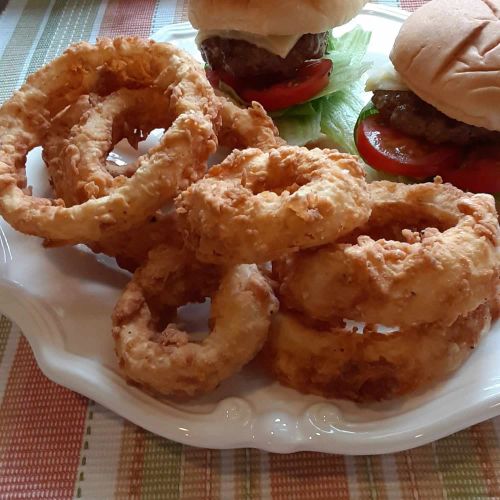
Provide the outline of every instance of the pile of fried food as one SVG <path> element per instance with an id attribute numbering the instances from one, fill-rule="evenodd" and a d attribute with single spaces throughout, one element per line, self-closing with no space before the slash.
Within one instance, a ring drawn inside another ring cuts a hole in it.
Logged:
<path id="1" fill-rule="evenodd" d="M 113 311 L 113 335 L 120 368 L 128 380 L 160 395 L 187 398 L 209 392 L 257 356 L 266 370 L 284 384 L 303 392 L 364 402 L 394 398 L 428 386 L 458 368 L 474 349 L 495 313 L 499 278 L 499 226 L 493 196 L 466 193 L 439 181 L 411 186 L 383 181 L 367 184 L 358 158 L 330 149 L 311 149 L 288 146 L 278 137 L 272 121 L 258 104 L 244 110 L 214 92 L 200 66 L 185 53 L 170 45 L 130 37 L 78 44 L 28 78 L 27 83 L 0 107 L 0 213 L 17 231 L 43 238 L 46 246 L 82 244 L 116 258 L 118 264 L 134 273 Z M 210 334 L 196 342 L 174 322 L 178 307 L 211 298 Z M 55 199 L 35 198 L 26 184 L 26 153 L 41 144 Z M 120 166 L 107 159 L 117 142 L 125 138 L 134 146 L 156 128 L 165 129 L 160 142 L 130 165 Z M 207 170 L 207 161 L 221 144 L 231 151 L 223 162 Z"/>

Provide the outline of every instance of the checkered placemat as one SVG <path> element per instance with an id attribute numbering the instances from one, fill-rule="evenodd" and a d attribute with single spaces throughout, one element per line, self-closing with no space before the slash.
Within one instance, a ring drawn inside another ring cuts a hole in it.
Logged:
<path id="1" fill-rule="evenodd" d="M 144 431 L 89 400 L 49 381 L 38 368 L 28 344 L 17 327 L 2 317 L 0 323 L 0 498 L 95 499 L 121 498 L 190 499 L 332 499 L 336 498 L 387 499 L 500 498 L 500 419 L 494 419 L 424 447 L 402 453 L 379 456 L 353 457 L 306 453 L 279 455 L 248 449 L 226 450 L 203 450 L 171 442 Z M 166 24 L 186 20 L 186 4 L 181 0 L 63 0 L 0 0 L 0 101 L 6 98 L 34 70 L 57 55 L 70 43 L 81 40 L 94 40 L 99 36 L 133 35 L 147 36 Z M 382 3 L 414 11 L 424 0 L 388 0 Z"/>

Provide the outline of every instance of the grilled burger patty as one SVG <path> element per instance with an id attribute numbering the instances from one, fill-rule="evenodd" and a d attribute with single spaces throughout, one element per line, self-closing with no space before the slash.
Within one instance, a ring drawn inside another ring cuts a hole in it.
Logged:
<path id="1" fill-rule="evenodd" d="M 500 132 L 492 131 L 479 127 L 466 124 L 448 117 L 410 91 L 394 91 L 378 90 L 373 93 L 372 102 L 379 111 L 383 119 L 393 127 L 410 136 L 421 138 L 436 144 L 449 143 L 463 146 L 481 142 L 500 143 Z"/>
<path id="2" fill-rule="evenodd" d="M 325 55 L 327 40 L 327 32 L 315 34 L 305 34 L 297 42 L 285 59 L 281 57 L 246 41 L 219 37 L 219 36 L 208 38 L 201 43 L 200 49 L 203 59 L 214 71 L 222 71 L 253 84 L 265 85 L 293 77 L 298 67 L 304 62 L 311 59 L 319 59 Z"/>

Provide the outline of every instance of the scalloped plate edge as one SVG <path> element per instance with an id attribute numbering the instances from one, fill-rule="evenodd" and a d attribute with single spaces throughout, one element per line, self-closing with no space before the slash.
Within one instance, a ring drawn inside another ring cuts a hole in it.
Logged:
<path id="1" fill-rule="evenodd" d="M 500 391 L 494 392 L 478 404 L 448 412 L 437 422 L 426 422 L 424 417 L 418 427 L 393 425 L 405 415 L 362 424 L 349 424 L 346 428 L 331 426 L 329 431 L 317 428 L 311 419 L 312 404 L 296 421 L 290 414 L 279 412 L 256 415 L 249 404 L 238 398 L 228 398 L 221 401 L 214 410 L 224 422 L 224 433 L 205 433 L 206 425 L 213 421 L 214 413 L 189 415 L 152 397 L 129 385 L 116 373 L 99 363 L 75 354 L 64 351 L 63 328 L 52 308 L 41 299 L 33 296 L 23 287 L 15 283 L 0 280 L 0 308 L 6 316 L 19 325 L 32 347 L 36 360 L 42 371 L 49 379 L 95 401 L 149 431 L 184 444 L 202 447 L 222 449 L 245 447 L 258 448 L 269 452 L 286 453 L 301 451 L 314 451 L 353 455 L 392 453 L 423 445 L 500 414 Z M 450 399 L 461 398 L 468 393 L 468 384 L 445 396 Z M 335 403 L 326 402 L 318 404 L 335 409 Z M 374 431 L 366 428 L 373 428 L 376 423 L 380 426 Z M 295 427 L 293 433 L 287 428 Z"/>

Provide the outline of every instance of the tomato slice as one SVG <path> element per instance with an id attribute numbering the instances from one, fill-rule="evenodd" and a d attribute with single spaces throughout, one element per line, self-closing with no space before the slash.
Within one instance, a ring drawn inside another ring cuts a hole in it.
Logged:
<path id="1" fill-rule="evenodd" d="M 493 194 L 500 193 L 500 146 L 494 145 L 488 145 L 471 150 L 464 161 L 459 168 L 447 170 L 441 174 L 444 181 L 449 182 L 453 184 L 461 189 L 474 192 L 481 192 Z"/>
<path id="2" fill-rule="evenodd" d="M 299 68 L 295 77 L 262 89 L 252 88 L 242 88 L 238 92 L 242 99 L 248 102 L 256 101 L 262 104 L 265 109 L 269 111 L 277 111 L 306 101 L 312 98 L 328 85 L 329 79 L 329 74 L 332 68 L 332 62 L 328 59 L 324 59 L 307 62 Z"/>
<path id="3" fill-rule="evenodd" d="M 378 170 L 393 174 L 421 178 L 431 177 L 445 171 L 459 166 L 463 157 L 463 151 L 460 147 L 435 145 L 406 135 L 384 124 L 380 118 L 379 114 L 369 116 L 359 123 L 355 131 L 356 146 L 360 155 L 369 165 Z"/>

